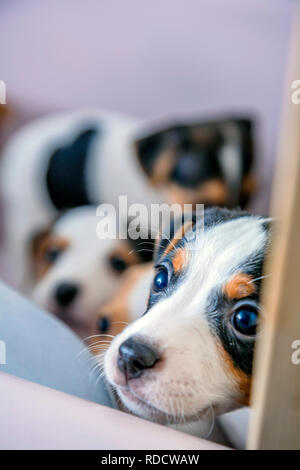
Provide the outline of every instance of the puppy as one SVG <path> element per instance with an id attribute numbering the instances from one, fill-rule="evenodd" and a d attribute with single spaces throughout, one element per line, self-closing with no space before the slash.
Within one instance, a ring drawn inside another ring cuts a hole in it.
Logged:
<path id="1" fill-rule="evenodd" d="M 110 300 L 103 305 L 99 310 L 96 319 L 93 335 L 89 341 L 89 348 L 92 353 L 97 356 L 102 357 L 104 350 L 108 348 L 109 342 L 127 326 L 138 318 L 142 312 L 146 310 L 148 301 L 150 285 L 151 287 L 154 271 L 154 267 L 152 262 L 140 264 L 129 267 L 124 274 L 120 285 Z M 210 439 L 221 444 L 225 444 L 223 432 L 219 422 L 214 420 L 211 414 L 204 420 L 200 420 L 193 423 L 181 424 L 175 424 L 171 426 L 182 432 L 201 437 L 209 436 Z M 226 415 L 226 420 L 230 422 L 231 416 Z M 235 448 L 238 444 L 234 442 Z"/>
<path id="2" fill-rule="evenodd" d="M 11 138 L 3 151 L 1 171 L 1 194 L 5 209 L 4 232 L 5 246 L 10 255 L 12 270 L 12 282 L 19 288 L 26 282 L 27 274 L 24 270 L 26 253 L 25 246 L 32 233 L 43 230 L 63 211 L 77 206 L 107 202 L 117 206 L 119 193 L 127 195 L 130 203 L 139 201 L 145 204 L 158 199 L 153 189 L 146 190 L 146 178 L 132 159 L 132 134 L 138 124 L 129 118 L 98 111 L 70 111 L 40 118 L 24 127 Z M 122 171 L 118 171 L 121 165 Z"/>
<path id="3" fill-rule="evenodd" d="M 98 239 L 96 233 L 97 220 L 95 207 L 89 206 L 83 206 L 69 211 L 60 217 L 47 229 L 35 235 L 31 241 L 30 257 L 29 261 L 31 269 L 31 284 L 27 292 L 30 297 L 45 309 L 51 312 L 67 323 L 82 336 L 87 336 L 94 323 L 96 309 L 104 302 L 110 298 L 120 284 L 123 274 L 129 266 L 150 260 L 152 255 L 152 244 L 143 250 L 135 250 L 139 240 L 134 241 L 130 239 L 122 241 L 107 239 Z"/>
<path id="4" fill-rule="evenodd" d="M 270 232 L 268 219 L 238 211 L 231 211 L 219 208 L 205 210 L 204 229 L 200 230 L 198 225 L 184 224 L 181 238 L 176 235 L 172 240 L 160 239 L 155 258 L 155 274 L 150 291 L 148 305 L 140 318 L 129 326 L 113 340 L 104 357 L 105 375 L 125 407 L 133 413 L 160 423 L 196 420 L 204 416 L 211 410 L 218 414 L 249 404 L 253 354 L 258 325 L 261 317 L 260 299 L 264 260 L 269 247 Z"/>
<path id="5" fill-rule="evenodd" d="M 10 253 L 13 281 L 16 286 L 22 285 L 26 276 L 22 269 L 25 244 L 32 232 L 45 228 L 61 211 L 86 204 L 110 203 L 118 207 L 118 195 L 127 195 L 129 205 L 139 202 L 147 205 L 163 202 L 226 204 L 230 206 L 244 205 L 253 188 L 250 174 L 252 162 L 252 129 L 250 120 L 228 117 L 222 120 L 200 123 L 192 121 L 174 125 L 149 134 L 148 126 L 131 118 L 100 111 L 70 111 L 41 118 L 24 127 L 11 138 L 3 152 L 1 170 L 1 190 L 5 211 L 5 230 L 6 250 Z"/>

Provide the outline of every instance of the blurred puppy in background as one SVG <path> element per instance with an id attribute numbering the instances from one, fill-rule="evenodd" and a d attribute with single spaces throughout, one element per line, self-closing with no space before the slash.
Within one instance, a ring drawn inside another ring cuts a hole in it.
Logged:
<path id="1" fill-rule="evenodd" d="M 143 203 L 148 207 L 154 203 L 165 202 L 219 204 L 231 207 L 244 206 L 253 190 L 251 171 L 253 156 L 253 137 L 251 120 L 228 116 L 223 119 L 200 122 L 185 119 L 182 123 L 159 127 L 154 133 L 151 126 L 127 117 L 99 111 L 81 110 L 65 112 L 43 117 L 29 124 L 11 137 L 3 152 L 1 166 L 1 195 L 5 211 L 5 248 L 10 254 L 14 283 L 20 287 L 28 275 L 24 270 L 24 249 L 31 234 L 47 227 L 61 211 L 87 204 L 112 203 L 117 209 L 119 195 L 127 195 L 128 204 Z"/>
<path id="2" fill-rule="evenodd" d="M 253 133 L 251 120 L 227 116 L 223 119 L 199 122 L 195 121 L 184 122 L 163 128 L 136 140 L 135 144 L 138 158 L 142 167 L 149 178 L 152 185 L 158 188 L 163 188 L 166 201 L 170 203 L 217 205 L 230 208 L 245 207 L 255 187 L 254 177 L 251 172 L 253 160 Z"/>
<path id="3" fill-rule="evenodd" d="M 30 123 L 14 134 L 3 150 L 1 162 L 1 197 L 4 208 L 4 238 L 5 248 L 9 252 L 13 283 L 19 288 L 27 282 L 26 262 L 28 242 L 32 235 L 47 228 L 60 212 L 79 206 L 103 202 L 117 204 L 117 200 L 112 196 L 118 194 L 128 194 L 124 188 L 124 181 L 126 181 L 125 187 L 138 194 L 139 179 L 134 177 L 135 166 L 130 164 L 131 154 L 129 148 L 129 139 L 136 126 L 135 122 L 128 118 L 98 111 L 70 111 L 42 117 Z M 122 175 L 118 172 L 122 164 Z M 154 191 L 150 199 L 155 200 Z M 129 165 L 125 164 L 129 159 Z"/>
<path id="4" fill-rule="evenodd" d="M 122 277 L 120 285 L 108 301 L 101 305 L 97 312 L 93 329 L 93 335 L 89 341 L 91 352 L 97 355 L 100 351 L 103 345 L 102 340 L 107 344 L 111 341 L 113 337 L 120 333 L 128 324 L 137 319 L 146 308 L 148 299 L 149 291 L 154 271 L 152 262 L 141 263 L 129 267 Z"/>
<path id="5" fill-rule="evenodd" d="M 140 240 L 122 240 L 98 239 L 96 233 L 97 220 L 95 207 L 89 206 L 83 206 L 66 212 L 45 230 L 35 234 L 30 241 L 29 256 L 29 262 L 31 274 L 31 281 L 26 292 L 30 298 L 68 324 L 81 336 L 87 336 L 91 333 L 91 329 L 94 325 L 96 312 L 102 304 L 109 299 L 119 286 L 124 272 L 131 266 L 151 260 L 153 245 L 150 241 L 143 241 L 143 250 L 137 249 Z M 105 333 L 107 328 L 103 319 L 102 329 Z"/>

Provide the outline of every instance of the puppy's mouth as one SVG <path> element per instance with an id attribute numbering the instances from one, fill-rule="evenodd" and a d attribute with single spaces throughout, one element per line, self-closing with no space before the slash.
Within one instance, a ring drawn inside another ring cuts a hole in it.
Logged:
<path id="1" fill-rule="evenodd" d="M 146 417 L 158 423 L 163 424 L 168 424 L 177 423 L 179 418 L 175 415 L 173 415 L 156 407 L 140 396 L 128 386 L 118 386 L 117 392 L 123 404 L 128 411 L 132 412 L 128 402 L 138 406 L 139 408 L 139 415 L 142 417 Z"/>
<path id="2" fill-rule="evenodd" d="M 213 405 L 202 409 L 201 411 L 189 416 L 170 412 L 162 409 L 152 404 L 149 399 L 142 396 L 128 385 L 114 385 L 114 388 L 123 406 L 131 413 L 136 414 L 143 418 L 145 418 L 157 423 L 165 425 L 166 424 L 177 424 L 197 421 L 200 419 L 205 419 L 210 418 L 212 413 L 215 411 Z"/>

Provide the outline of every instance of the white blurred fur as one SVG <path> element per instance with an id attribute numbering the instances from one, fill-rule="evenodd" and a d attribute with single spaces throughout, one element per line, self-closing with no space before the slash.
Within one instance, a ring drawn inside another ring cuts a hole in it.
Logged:
<path id="1" fill-rule="evenodd" d="M 99 306 L 113 294 L 120 282 L 120 277 L 114 273 L 109 265 L 109 257 L 118 244 L 117 240 L 99 240 L 96 235 L 97 218 L 95 208 L 86 206 L 70 210 L 67 214 L 61 217 L 52 227 L 51 233 L 68 241 L 69 245 L 50 268 L 41 280 L 33 281 L 32 288 L 27 292 L 31 298 L 45 309 L 60 314 L 62 309 L 55 303 L 54 293 L 57 286 L 63 283 L 72 283 L 77 285 L 80 289 L 79 293 L 65 313 L 66 319 L 87 327 L 93 320 Z"/>
<path id="2" fill-rule="evenodd" d="M 51 152 L 61 144 L 65 145 L 72 141 L 80 132 L 90 127 L 99 127 L 100 133 L 92 141 L 88 159 L 87 179 L 89 196 L 94 203 L 108 202 L 118 207 L 118 195 L 127 195 L 129 205 L 138 201 L 147 205 L 161 200 L 157 192 L 150 187 L 144 173 L 138 164 L 133 147 L 134 138 L 139 122 L 128 117 L 99 110 L 80 110 L 63 112 L 40 118 L 26 126 L 12 136 L 5 148 L 1 159 L 0 178 L 1 198 L 4 202 L 5 214 L 5 249 L 9 254 L 9 260 L 14 276 L 13 282 L 20 288 L 26 287 L 28 277 L 27 242 L 33 233 L 48 225 L 57 213 L 47 193 L 45 182 L 45 174 Z"/>

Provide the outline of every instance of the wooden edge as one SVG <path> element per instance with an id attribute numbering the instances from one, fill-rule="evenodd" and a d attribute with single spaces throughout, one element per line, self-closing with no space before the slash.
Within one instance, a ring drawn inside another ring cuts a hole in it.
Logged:
<path id="1" fill-rule="evenodd" d="M 298 3 L 293 28 L 287 78 L 284 96 L 282 125 L 280 134 L 277 165 L 271 204 L 271 214 L 280 220 L 273 238 L 272 248 L 264 274 L 272 274 L 265 282 L 263 304 L 266 313 L 262 334 L 258 342 L 256 350 L 252 396 L 253 413 L 250 422 L 248 441 L 248 449 L 300 449 L 300 367 L 293 363 L 293 341 L 300 340 L 300 176 L 300 104 L 293 104 L 291 99 L 293 91 L 291 86 L 293 81 L 300 78 L 300 7 Z"/>

